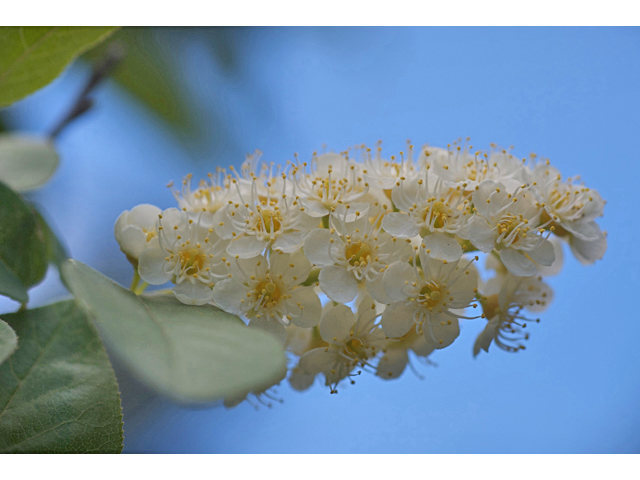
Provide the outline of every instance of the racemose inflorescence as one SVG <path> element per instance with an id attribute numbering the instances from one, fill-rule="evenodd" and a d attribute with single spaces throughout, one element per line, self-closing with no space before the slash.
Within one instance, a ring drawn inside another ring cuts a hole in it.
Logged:
<path id="1" fill-rule="evenodd" d="M 449 347 L 460 334 L 460 319 L 485 319 L 486 325 L 473 346 L 474 355 L 494 344 L 512 353 L 524 348 L 530 316 L 548 307 L 553 293 L 543 277 L 556 274 L 562 266 L 562 244 L 566 242 L 580 263 L 589 264 L 604 257 L 606 237 L 594 220 L 603 214 L 604 201 L 596 191 L 562 175 L 550 162 L 532 155 L 524 160 L 494 146 L 486 153 L 458 141 L 444 149 L 425 146 L 417 153 L 411 144 L 397 156 L 383 158 L 380 144 L 373 150 L 362 145 L 341 153 L 314 154 L 308 162 L 296 158 L 283 165 L 262 162 L 260 151 L 247 157 L 240 169 L 219 170 L 193 188 L 191 174 L 184 179 L 180 190 L 172 188 L 179 208 L 162 209 L 145 203 L 121 214 L 115 225 L 115 237 L 143 282 L 154 285 L 173 282 L 173 293 L 182 303 L 194 305 L 212 304 L 278 337 L 292 355 L 288 379 L 294 390 L 308 389 L 319 374 L 332 392 L 364 369 L 386 380 L 401 376 L 412 356 L 426 358 L 435 350 Z M 481 281 L 477 271 L 480 254 L 493 275 L 487 282 Z M 231 405 L 242 399 L 227 399 Z"/>

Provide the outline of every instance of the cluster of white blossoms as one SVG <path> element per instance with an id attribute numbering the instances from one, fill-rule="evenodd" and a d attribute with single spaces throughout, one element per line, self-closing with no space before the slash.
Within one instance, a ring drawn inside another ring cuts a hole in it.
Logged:
<path id="1" fill-rule="evenodd" d="M 362 145 L 341 153 L 314 154 L 309 161 L 288 161 L 283 165 L 262 162 L 260 151 L 248 157 L 239 169 L 219 170 L 193 187 L 191 174 L 184 179 L 181 189 L 172 188 L 178 207 L 164 210 L 144 204 L 122 213 L 115 226 L 115 236 L 142 281 L 155 286 L 171 282 L 173 293 L 181 302 L 194 305 L 212 304 L 247 321 L 250 328 L 264 329 L 279 339 L 292 355 L 288 382 L 297 390 L 307 389 L 319 375 L 332 392 L 364 370 L 386 379 L 398 378 L 413 359 L 426 359 L 434 350 L 446 348 L 459 337 L 461 320 L 485 319 L 486 326 L 474 344 L 474 355 L 494 344 L 507 351 L 523 350 L 530 314 L 547 308 L 553 293 L 543 277 L 557 273 L 562 266 L 562 243 L 566 242 L 580 263 L 589 264 L 604 257 L 606 237 L 594 220 L 603 214 L 604 202 L 598 193 L 571 178 L 563 178 L 558 169 L 533 155 L 524 160 L 494 146 L 486 153 L 457 142 L 445 149 L 426 146 L 417 152 L 411 144 L 397 156 L 384 158 L 379 144 L 373 150 Z M 484 283 L 478 275 L 478 260 L 482 254 L 493 277 Z"/>

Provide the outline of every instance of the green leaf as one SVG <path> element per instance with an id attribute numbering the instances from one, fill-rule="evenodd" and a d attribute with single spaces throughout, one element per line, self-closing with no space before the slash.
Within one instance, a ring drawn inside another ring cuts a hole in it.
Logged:
<path id="1" fill-rule="evenodd" d="M 18 339 L 14 330 L 6 323 L 0 319 L 0 365 L 14 352 L 16 348 L 18 343 Z"/>
<path id="2" fill-rule="evenodd" d="M 51 228 L 41 215 L 39 211 L 32 207 L 32 211 L 43 234 L 45 239 L 46 250 L 46 254 L 49 262 L 56 266 L 60 270 L 63 262 L 69 258 L 69 255 L 66 248 L 54 233 Z"/>
<path id="3" fill-rule="evenodd" d="M 40 282 L 45 276 L 48 264 L 46 240 L 46 236 L 29 206 L 23 200 L 21 196 L 0 182 L 0 259 L 12 274 L 19 279 L 23 286 L 27 288 Z M 3 281 L 2 285 L 7 289 L 10 284 Z"/>
<path id="4" fill-rule="evenodd" d="M 247 328 L 239 318 L 211 306 L 187 306 L 168 296 L 150 296 L 138 297 L 84 264 L 71 260 L 63 264 L 63 275 L 75 296 L 85 303 L 91 316 L 97 324 L 105 341 L 132 369 L 139 377 L 161 392 L 178 401 L 200 403 L 266 388 L 279 381 L 286 370 L 284 350 L 278 341 L 267 333 Z"/>
<path id="5" fill-rule="evenodd" d="M 45 86 L 59 75 L 76 57 L 107 38 L 118 27 L 1 27 L 0 32 L 0 107 L 6 106 L 24 97 Z"/>
<path id="6" fill-rule="evenodd" d="M 59 163 L 59 159 L 52 143 L 46 140 L 8 134 L 0 134 L 0 180 L 16 191 L 26 191 L 39 187 L 48 181 L 55 171 Z"/>
<path id="7" fill-rule="evenodd" d="M 6 296 L 18 302 L 25 304 L 28 300 L 28 292 L 21 281 L 9 268 L 1 258 L 0 260 L 0 295 Z"/>
<path id="8" fill-rule="evenodd" d="M 122 415 L 116 379 L 98 334 L 86 315 L 74 301 L 65 301 L 41 308 L 8 315 L 3 317 L 19 336 L 19 347 L 0 368 L 0 453 L 119 453 L 123 447 Z"/>

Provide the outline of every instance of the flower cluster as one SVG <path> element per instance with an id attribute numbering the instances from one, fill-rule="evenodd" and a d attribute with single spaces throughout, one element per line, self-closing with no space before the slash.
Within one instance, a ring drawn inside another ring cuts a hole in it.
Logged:
<path id="1" fill-rule="evenodd" d="M 562 243 L 566 243 L 580 263 L 589 264 L 603 257 L 607 238 L 594 220 L 603 214 L 604 202 L 598 192 L 562 175 L 548 160 L 517 158 L 509 151 L 493 147 L 485 153 L 465 143 L 455 143 L 444 149 L 425 146 L 418 153 L 410 143 L 401 154 L 384 159 L 381 148 L 360 146 L 341 153 L 314 154 L 308 162 L 296 158 L 281 165 L 262 162 L 260 151 L 248 157 L 239 169 L 219 170 L 194 188 L 190 174 L 179 189 L 171 187 L 179 208 L 161 209 L 142 204 L 122 213 L 115 225 L 115 236 L 142 281 L 157 286 L 171 281 L 173 293 L 183 303 L 197 305 L 211 304 L 243 318 L 250 327 L 268 331 L 288 347 L 292 362 L 288 379 L 294 390 L 305 390 L 320 376 L 332 392 L 364 370 L 388 380 L 399 377 L 414 358 L 427 362 L 432 351 L 450 346 L 459 335 L 461 320 L 485 319 L 486 326 L 474 344 L 474 356 L 494 344 L 507 351 L 523 350 L 530 314 L 547 308 L 553 293 L 543 277 L 557 273 L 562 265 Z M 484 283 L 477 272 L 480 255 L 494 276 Z"/>

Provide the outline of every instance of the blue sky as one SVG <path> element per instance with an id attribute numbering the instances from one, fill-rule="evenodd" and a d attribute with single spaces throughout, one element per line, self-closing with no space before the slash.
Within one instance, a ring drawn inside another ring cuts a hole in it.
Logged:
<path id="1" fill-rule="evenodd" d="M 471 350 L 476 334 L 484 328 L 481 320 L 464 322 L 460 338 L 450 347 L 431 356 L 437 367 L 415 364 L 424 380 L 408 371 L 398 380 L 386 382 L 364 374 L 355 385 L 332 395 L 320 383 L 301 395 L 284 384 L 277 391 L 284 404 L 257 410 L 245 403 L 236 408 L 182 409 L 148 393 L 119 368 L 125 411 L 125 451 L 335 453 L 640 452 L 640 354 L 636 299 L 640 229 L 630 204 L 640 170 L 636 140 L 640 125 L 640 28 L 515 29 L 507 28 L 262 29 L 244 29 L 232 35 L 238 51 L 238 68 L 231 74 L 211 59 L 206 43 L 197 33 L 168 47 L 197 104 L 195 112 L 209 134 L 186 149 L 165 125 L 110 82 L 97 95 L 97 108 L 67 130 L 58 142 L 63 163 L 52 181 L 31 198 L 43 207 L 75 257 L 126 285 L 130 280 L 129 266 L 113 238 L 113 224 L 121 211 L 144 202 L 173 207 L 173 199 L 165 185 L 191 172 L 196 178 L 220 165 L 239 164 L 247 153 L 260 148 L 268 160 L 284 161 L 297 152 L 304 158 L 324 146 L 337 150 L 382 139 L 385 151 L 397 153 L 407 140 L 441 146 L 467 135 L 479 149 L 494 142 L 524 157 L 533 151 L 548 158 L 567 176 L 578 174 L 608 201 L 600 226 L 608 232 L 608 250 L 603 260 L 585 268 L 568 254 L 562 274 L 551 279 L 556 300 L 532 329 L 527 350 L 514 355 L 495 349 L 474 359 Z M 10 110 L 14 127 L 40 133 L 53 125 L 82 83 L 86 70 L 76 65 L 60 79 Z M 53 273 L 34 292 L 34 303 L 43 303 L 65 293 Z"/>

